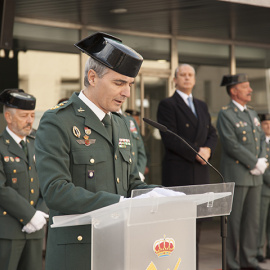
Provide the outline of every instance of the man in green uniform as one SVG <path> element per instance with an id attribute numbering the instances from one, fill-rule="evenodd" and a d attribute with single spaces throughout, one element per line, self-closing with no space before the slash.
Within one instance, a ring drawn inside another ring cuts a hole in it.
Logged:
<path id="1" fill-rule="evenodd" d="M 35 161 L 34 138 L 29 136 L 35 116 L 35 106 L 36 100 L 32 95 L 26 94 L 22 89 L 6 89 L 0 95 L 0 102 L 4 104 L 4 116 L 8 126 L 0 136 L 0 270 L 42 270 L 42 252 L 44 233 L 43 228 L 48 217 L 46 213 L 48 210 L 42 197 L 39 188 L 39 182 L 35 166 Z"/>
<path id="2" fill-rule="evenodd" d="M 143 139 L 141 135 L 138 122 L 139 122 L 139 118 L 140 114 L 138 111 L 129 109 L 124 112 L 123 111 L 123 116 L 128 126 L 132 136 L 131 135 L 132 143 L 132 150 L 133 162 L 138 165 L 137 166 L 141 180 L 144 181 L 145 177 L 144 175 L 146 170 L 147 158 L 145 150 L 144 143 Z"/>
<path id="3" fill-rule="evenodd" d="M 59 104 L 45 113 L 41 120 L 36 137 L 36 153 L 37 167 L 41 183 L 42 194 L 50 210 L 50 225 L 53 216 L 73 214 L 80 214 L 95 210 L 118 202 L 126 197 L 130 197 L 132 189 L 153 187 L 141 181 L 136 165 L 132 160 L 130 132 L 122 116 L 114 112 L 119 111 L 123 103 L 130 95 L 130 87 L 140 68 L 143 58 L 136 52 L 122 43 L 119 39 L 104 33 L 97 33 L 78 42 L 75 46 L 90 56 L 85 66 L 84 89 L 79 93 L 74 93 L 68 101 Z M 77 269 L 84 270 L 91 270 L 91 225 L 57 228 L 49 228 L 46 255 L 46 269 L 51 270 Z"/>
<path id="4" fill-rule="evenodd" d="M 263 176 L 263 183 L 261 197 L 260 218 L 260 222 L 258 244 L 257 258 L 259 262 L 265 262 L 265 257 L 269 259 L 270 257 L 270 168 L 267 168 Z M 266 138 L 266 156 L 269 163 L 270 153 L 270 113 L 260 114 L 259 115 L 261 122 L 261 126 L 265 134 Z M 267 240 L 266 253 L 266 257 L 265 255 L 264 248 L 265 244 L 265 240 Z"/>
<path id="5" fill-rule="evenodd" d="M 222 145 L 221 170 L 226 181 L 235 181 L 235 188 L 232 211 L 228 219 L 227 262 L 229 269 L 261 269 L 256 258 L 257 252 L 257 240 L 259 225 L 260 199 L 262 180 L 262 176 L 267 166 L 267 162 L 265 150 L 265 137 L 260 125 L 260 121 L 256 112 L 246 105 L 251 99 L 252 91 L 246 74 L 224 75 L 221 86 L 227 86 L 227 91 L 232 100 L 229 105 L 223 108 L 219 113 L 217 123 L 217 127 Z"/>

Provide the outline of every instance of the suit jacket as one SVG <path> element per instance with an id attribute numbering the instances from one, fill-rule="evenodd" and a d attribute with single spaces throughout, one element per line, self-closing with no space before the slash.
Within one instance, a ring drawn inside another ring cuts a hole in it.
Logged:
<path id="1" fill-rule="evenodd" d="M 136 121 L 131 115 L 124 112 L 123 115 L 131 133 L 132 145 L 132 152 L 133 160 L 137 166 L 140 173 L 144 174 L 146 165 L 147 163 L 147 158 L 145 150 L 143 138 L 142 138 L 139 127 Z"/>
<path id="2" fill-rule="evenodd" d="M 207 106 L 204 102 L 194 98 L 194 104 L 198 118 L 193 113 L 189 107 L 178 93 L 176 91 L 174 95 L 161 101 L 158 108 L 157 117 L 158 122 L 166 126 L 170 130 L 183 138 L 198 152 L 200 147 L 209 147 L 212 153 L 214 152 L 217 142 L 217 136 L 215 128 L 211 125 L 211 118 Z M 165 154 L 163 162 L 162 184 L 166 186 L 191 185 L 198 184 L 205 184 L 209 182 L 208 168 L 207 165 L 201 165 L 196 159 L 196 153 L 178 138 L 167 132 L 160 132 L 165 149 Z"/>
<path id="3" fill-rule="evenodd" d="M 248 112 L 243 112 L 239 110 L 235 104 L 232 101 L 228 106 L 224 107 L 219 113 L 217 123 L 217 127 L 220 137 L 222 145 L 221 170 L 226 182 L 234 181 L 238 186 L 254 186 L 262 184 L 262 176 L 255 176 L 250 173 L 251 169 L 255 168 L 258 158 L 266 156 L 265 147 L 265 135 L 261 128 L 259 119 L 257 113 L 252 109 L 248 107 Z"/>
<path id="4" fill-rule="evenodd" d="M 34 215 L 37 209 L 47 213 L 48 210 L 39 190 L 39 181 L 35 166 L 34 139 L 30 137 L 27 137 L 28 156 L 30 158 L 27 160 L 25 153 L 9 134 L 6 130 L 0 135 L 0 238 L 7 239 L 31 239 L 42 238 L 44 235 L 44 231 L 42 230 L 30 234 L 24 233 L 21 231 L 24 225 L 28 223 Z"/>
<path id="5" fill-rule="evenodd" d="M 112 114 L 113 144 L 102 123 L 89 107 L 74 93 L 68 101 L 54 107 L 43 115 L 36 136 L 36 157 L 42 192 L 45 200 L 50 210 L 50 224 L 53 216 L 73 214 L 80 214 L 95 210 L 119 202 L 121 195 L 126 197 L 130 196 L 133 189 L 138 188 L 154 187 L 141 182 L 136 165 L 132 160 L 130 134 L 126 124 L 120 115 Z M 49 228 L 46 258 L 46 269 L 74 269 L 87 270 L 91 269 L 91 225 L 87 225 L 53 229 Z"/>

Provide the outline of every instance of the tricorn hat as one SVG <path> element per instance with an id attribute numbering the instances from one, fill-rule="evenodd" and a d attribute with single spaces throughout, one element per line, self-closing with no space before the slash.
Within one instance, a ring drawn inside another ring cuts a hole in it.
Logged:
<path id="1" fill-rule="evenodd" d="M 9 107 L 25 110 L 34 110 L 35 108 L 36 102 L 36 98 L 33 96 L 24 92 L 24 90 L 20 89 L 6 89 L 0 93 L 0 102 L 5 105 Z"/>
<path id="2" fill-rule="evenodd" d="M 139 71 L 143 61 L 143 57 L 138 53 L 129 47 L 123 44 L 121 40 L 115 37 L 102 32 L 98 32 L 78 42 L 74 45 L 83 52 L 90 56 L 94 59 L 111 69 L 123 75 L 130 77 L 136 77 Z"/>
<path id="3" fill-rule="evenodd" d="M 234 85 L 245 82 L 248 82 L 248 78 L 246 74 L 236 74 L 234 75 L 224 75 L 220 86 L 229 86 Z"/>
<path id="4" fill-rule="evenodd" d="M 259 117 L 261 122 L 263 121 L 270 120 L 270 113 L 265 113 L 263 114 L 258 114 Z"/>

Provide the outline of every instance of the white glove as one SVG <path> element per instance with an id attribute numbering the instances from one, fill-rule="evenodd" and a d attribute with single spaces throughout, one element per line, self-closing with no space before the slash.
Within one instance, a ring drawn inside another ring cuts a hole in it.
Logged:
<path id="1" fill-rule="evenodd" d="M 36 212 L 30 221 L 31 225 L 33 225 L 34 226 L 36 230 L 38 230 L 42 229 L 45 224 L 47 223 L 46 218 L 50 217 L 49 216 L 49 215 L 41 211 L 37 210 Z"/>
<path id="2" fill-rule="evenodd" d="M 164 188 L 155 188 L 149 192 L 136 197 L 135 198 L 135 199 L 140 198 L 158 197 L 166 197 L 177 196 L 181 196 L 186 195 L 185 193 L 181 192 L 179 192 Z"/>
<path id="3" fill-rule="evenodd" d="M 268 163 L 266 158 L 258 158 L 258 160 L 255 167 L 256 168 L 262 173 L 260 174 L 263 174 L 268 166 Z"/>
<path id="4" fill-rule="evenodd" d="M 29 234 L 35 232 L 36 230 L 36 229 L 30 222 L 28 223 L 22 228 L 22 232 L 25 232 Z"/>
<path id="5" fill-rule="evenodd" d="M 251 170 L 250 169 L 250 173 L 253 175 L 261 175 L 262 174 L 260 170 L 256 168 L 255 168 Z"/>

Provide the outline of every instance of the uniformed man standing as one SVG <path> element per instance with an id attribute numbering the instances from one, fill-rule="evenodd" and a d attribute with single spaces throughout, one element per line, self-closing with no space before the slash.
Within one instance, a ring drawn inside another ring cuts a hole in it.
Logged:
<path id="1" fill-rule="evenodd" d="M 85 67 L 84 89 L 79 93 L 74 93 L 68 101 L 61 103 L 45 113 L 41 120 L 37 133 L 36 142 L 36 157 L 42 192 L 50 210 L 50 225 L 53 216 L 86 213 L 119 202 L 120 198 L 129 197 L 133 189 L 150 187 L 140 180 L 136 164 L 132 162 L 131 143 L 130 133 L 124 120 L 118 113 L 110 113 L 119 111 L 123 103 L 130 95 L 130 87 L 134 82 L 143 60 L 139 54 L 125 45 L 118 39 L 104 33 L 95 33 L 74 45 L 90 56 Z M 46 269 L 51 270 L 77 269 L 84 270 L 91 270 L 91 225 L 79 226 L 49 229 L 48 236 L 46 258 Z"/>
<path id="2" fill-rule="evenodd" d="M 260 222 L 258 244 L 257 258 L 259 262 L 264 262 L 266 258 L 270 259 L 270 168 L 268 167 L 263 175 L 263 183 L 261 197 L 260 218 Z M 270 157 L 270 116 L 269 112 L 264 114 L 259 114 L 261 122 L 261 126 L 265 134 L 266 138 L 266 156 L 269 163 Z M 264 250 L 266 240 L 267 240 L 266 253 L 266 257 Z"/>
<path id="3" fill-rule="evenodd" d="M 35 115 L 35 106 L 36 100 L 32 95 L 26 94 L 22 89 L 6 89 L 0 95 L 0 102 L 4 104 L 4 116 L 8 126 L 0 136 L 0 270 L 42 270 L 42 252 L 44 233 L 43 227 L 46 223 L 47 213 L 48 210 L 42 197 L 39 190 L 39 182 L 35 166 L 35 160 L 34 139 L 28 135 L 30 134 Z"/>
<path id="4" fill-rule="evenodd" d="M 217 127 L 222 145 L 221 170 L 226 181 L 230 182 L 235 181 L 235 188 L 232 211 L 228 219 L 227 262 L 229 269 L 261 269 L 256 258 L 257 252 L 257 240 L 259 225 L 260 203 L 262 176 L 267 166 L 267 162 L 265 150 L 265 137 L 260 125 L 260 121 L 256 112 L 246 105 L 251 100 L 252 90 L 246 74 L 238 74 L 224 76 L 220 86 L 227 86 L 227 91 L 232 100 L 228 106 L 223 108 L 219 113 L 217 123 Z"/>
<path id="5" fill-rule="evenodd" d="M 140 132 L 139 125 L 139 118 L 140 114 L 138 111 L 129 109 L 122 113 L 124 118 L 125 119 L 131 133 L 132 145 L 132 152 L 133 160 L 137 165 L 138 170 L 142 181 L 144 181 L 145 177 L 144 175 L 146 170 L 147 158 L 144 145 L 144 142 Z"/>

